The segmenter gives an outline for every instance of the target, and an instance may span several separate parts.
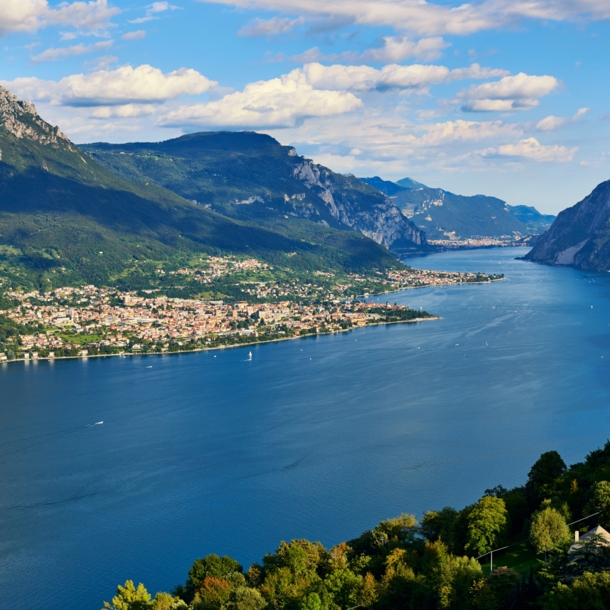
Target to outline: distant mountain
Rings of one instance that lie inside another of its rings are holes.
[[[531,234],[539,235],[548,230],[556,218],[554,215],[546,215],[542,214],[535,208],[531,206],[527,206],[523,205],[515,206],[508,205],[507,207],[513,215],[527,226],[528,230]]]
[[[357,233],[303,221],[289,225],[278,222],[272,227],[224,216],[192,202],[149,180],[132,183],[110,171],[74,145],[60,131],[40,118],[33,104],[21,101],[0,86],[0,274],[19,283],[37,281],[42,287],[71,282],[107,283],[125,270],[144,261],[167,261],[201,252],[257,255],[267,260],[295,267],[314,268],[358,269],[398,265],[397,261],[385,248]],[[407,227],[396,210],[394,227]],[[146,162],[154,167],[158,162],[153,154]],[[315,170],[305,163],[298,163],[299,168]],[[415,229],[415,237],[422,235]]]
[[[482,195],[468,196],[457,195],[441,189],[427,187],[408,178],[399,181],[395,183],[375,177],[360,179],[389,196],[406,217],[410,219],[421,229],[425,231],[427,238],[432,240],[463,239],[483,237],[500,237],[517,238],[533,233],[535,224],[532,220],[529,226],[513,214],[505,202],[499,199]]]
[[[137,183],[154,183],[225,216],[274,230],[281,226],[289,233],[292,227],[303,226],[303,219],[317,226],[356,231],[397,252],[422,251],[428,249],[425,234],[406,218],[388,197],[352,176],[343,176],[298,155],[294,148],[281,145],[270,136],[249,132],[211,132],[193,134],[158,143],[105,144],[99,143],[81,146],[86,152],[119,176]]]
[[[565,210],[559,214],[549,230],[536,241],[532,250],[525,256],[526,260],[553,265],[564,265],[593,270],[610,270],[610,180],[597,186],[590,195],[572,207]]]
[[[395,183],[404,188],[410,189],[415,188],[428,188],[424,184],[416,181],[408,177],[406,177],[398,181]]]

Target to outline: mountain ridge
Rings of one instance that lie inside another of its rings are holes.
[[[524,258],[530,261],[551,265],[568,266],[584,269],[601,271],[610,270],[610,180],[599,184],[588,196],[573,206],[560,213],[549,230],[536,241],[533,248]]]

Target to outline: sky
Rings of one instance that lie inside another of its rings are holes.
[[[177,0],[148,3],[135,0],[56,1],[52,0],[0,0],[0,84],[22,99],[34,102],[43,119],[59,126],[75,143],[97,142],[159,141],[198,131],[251,130],[267,134],[337,172],[395,180],[408,176],[425,184],[465,195],[484,194],[497,196],[512,205],[532,205],[546,213],[555,213],[578,202],[610,175],[610,0],[476,0],[466,5],[454,0]]]

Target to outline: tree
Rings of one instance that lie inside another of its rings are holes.
[[[188,573],[188,577],[184,591],[185,598],[187,602],[192,601],[195,593],[207,577],[211,577],[219,579],[225,579],[231,574],[237,572],[241,573],[243,570],[242,566],[235,560],[227,556],[220,557],[215,554],[210,554],[204,558],[195,560]]]
[[[152,607],[150,594],[141,582],[136,588],[133,581],[127,580],[124,586],[119,585],[117,588],[117,594],[112,600],[112,605],[108,602],[104,602],[104,609],[117,610],[148,610]]]
[[[586,573],[581,577],[576,579],[571,586],[561,583],[557,583],[554,588],[545,594],[542,599],[542,610],[605,610],[610,607],[610,572],[601,572],[596,574]]]
[[[531,542],[537,553],[546,553],[557,549],[568,542],[571,537],[570,531],[562,514],[554,508],[548,506],[533,515],[529,534]]]
[[[550,451],[543,454],[532,467],[528,475],[528,480],[525,486],[525,493],[531,508],[536,509],[545,496],[544,491],[544,487],[551,484],[566,471],[567,466],[557,451]]]
[[[602,513],[599,517],[599,521],[602,526],[606,528],[610,527],[610,482],[606,481],[599,481],[594,484],[587,504],[584,509],[585,515],[587,515],[598,512]]]
[[[500,498],[492,496],[484,496],[473,506],[468,516],[466,551],[478,556],[491,551],[501,543],[508,530],[508,515],[504,501]]]

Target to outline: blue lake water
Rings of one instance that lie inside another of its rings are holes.
[[[442,315],[439,321],[363,329],[338,335],[198,354],[13,364],[0,366],[0,598],[13,610],[33,608],[97,610],[127,578],[143,582],[152,593],[184,581],[193,559],[212,552],[231,555],[247,566],[275,548],[281,539],[310,538],[331,545],[359,534],[386,517],[473,502],[490,486],[522,484],[533,461],[544,451],[557,448],[568,463],[578,461],[610,437],[610,275],[547,267],[515,260],[525,249],[496,249],[438,254],[408,261],[419,268],[506,273],[507,281],[484,285],[411,290],[382,298]]]

